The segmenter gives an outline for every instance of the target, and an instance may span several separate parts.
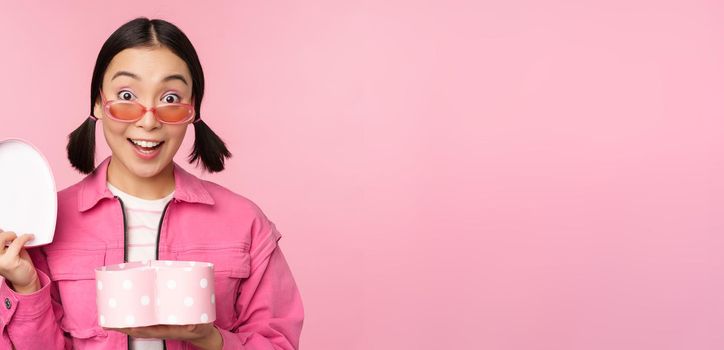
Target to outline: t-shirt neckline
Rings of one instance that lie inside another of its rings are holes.
[[[172,198],[175,192],[175,190],[170,193],[166,196],[162,198],[158,199],[145,199],[135,196],[129,194],[121,190],[114,186],[109,182],[107,182],[107,186],[112,193],[119,195],[125,198],[128,198],[136,202],[147,204],[153,204],[162,203],[166,202]]]

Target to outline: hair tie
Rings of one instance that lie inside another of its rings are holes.
[[[89,118],[90,118],[95,121],[99,120],[98,119],[98,118],[91,114],[90,116],[89,114]]]
[[[194,120],[193,123],[196,123],[201,121],[201,117],[200,116]]]

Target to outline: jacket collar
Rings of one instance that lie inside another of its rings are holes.
[[[114,196],[107,186],[107,171],[111,158],[109,155],[102,163],[98,165],[94,171],[82,180],[78,200],[78,209],[82,212],[90,209],[96,205],[101,199],[108,198],[114,198]],[[173,161],[173,171],[175,183],[174,199],[191,203],[199,203],[213,205],[214,201],[210,194],[203,185],[201,180],[186,171]]]

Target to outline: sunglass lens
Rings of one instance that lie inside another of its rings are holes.
[[[185,121],[190,117],[192,112],[191,109],[186,106],[180,105],[166,105],[164,106],[158,107],[156,111],[158,116],[162,121],[170,123],[177,123]]]
[[[143,115],[144,111],[142,107],[134,103],[118,102],[120,103],[114,103],[110,105],[110,114],[115,118],[121,120],[131,121],[139,119]]]

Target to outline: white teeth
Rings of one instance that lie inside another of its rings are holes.
[[[154,147],[160,144],[160,142],[155,142],[139,140],[131,140],[133,143],[139,146],[148,148],[153,147]]]

